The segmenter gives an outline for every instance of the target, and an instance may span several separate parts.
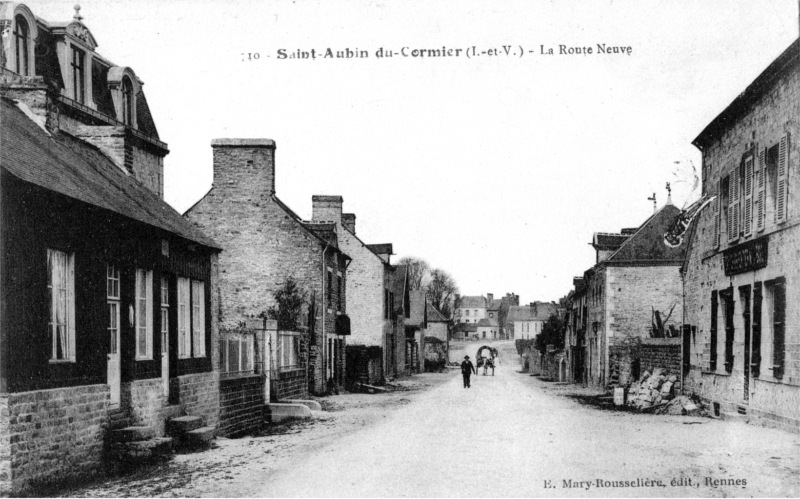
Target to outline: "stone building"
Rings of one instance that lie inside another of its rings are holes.
[[[273,400],[302,399],[310,393],[323,394],[344,384],[345,338],[347,334],[346,297],[346,269],[349,258],[339,247],[335,227],[330,223],[305,222],[277,197],[276,191],[275,142],[269,139],[216,139],[212,141],[214,178],[211,190],[184,214],[187,219],[222,243],[225,250],[220,258],[220,294],[219,320],[223,342],[228,338],[244,360],[222,367],[222,380],[230,380],[231,390],[248,383],[245,378],[254,376],[255,338],[249,338],[238,326],[249,318],[262,316],[275,304],[274,295],[291,277],[305,296],[304,316],[297,331],[279,330],[268,339],[264,355],[270,357],[270,396]]]
[[[664,235],[680,214],[680,210],[669,202],[636,229],[616,234],[595,234],[593,240],[597,261],[596,265],[586,271],[580,282],[580,291],[576,286],[576,294],[585,295],[585,299],[578,300],[579,316],[585,336],[584,366],[577,368],[588,384],[604,387],[617,380],[611,375],[618,376],[620,362],[629,366],[633,359],[616,351],[634,338],[648,338],[653,335],[653,324],[658,322],[665,331],[679,335],[683,308],[682,286],[680,272],[685,247],[671,248],[664,243]],[[613,367],[609,361],[613,357],[616,362]]]
[[[487,318],[487,298],[482,296],[457,296],[454,313],[454,317],[457,324],[476,324],[482,319]],[[489,293],[489,302],[493,297]]]
[[[497,340],[500,339],[500,326],[497,318],[482,318],[477,323],[477,334],[479,339]]]
[[[391,244],[366,244],[356,234],[356,215],[342,212],[343,200],[341,196],[313,195],[312,200],[312,223],[328,222],[334,225],[337,235],[339,247],[352,259],[347,268],[347,297],[351,336],[348,343],[348,382],[378,383],[398,374],[398,359],[405,359],[405,330],[397,327],[394,268],[389,261],[394,251]]]
[[[97,42],[77,12],[70,22],[51,23],[37,17],[23,4],[0,1],[0,26],[3,32],[0,54],[0,247],[0,294],[3,298],[0,337],[0,493],[20,494],[32,485],[79,479],[97,471],[108,458],[104,453],[111,430],[133,425],[141,427],[140,435],[164,436],[166,418],[194,414],[206,425],[203,435],[213,435],[219,414],[216,309],[217,244],[188,223],[163,200],[163,160],[169,149],[160,139],[140,81],[131,68],[117,65],[96,53]],[[151,438],[143,446],[155,441],[159,445],[169,441]]]
[[[556,306],[552,303],[536,301],[524,306],[511,306],[507,315],[506,324],[507,336],[511,339],[534,339],[542,330],[544,324],[550,316],[556,312]]]
[[[712,201],[696,218],[691,227],[684,273],[686,302],[685,319],[687,340],[684,344],[685,391],[696,394],[713,403],[716,411],[746,418],[755,418],[798,431],[800,427],[800,317],[797,306],[800,301],[800,207],[797,194],[800,190],[800,70],[800,41],[796,41],[777,58],[697,136],[693,143],[702,153],[703,194]]]

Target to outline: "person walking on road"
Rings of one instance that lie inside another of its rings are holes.
[[[463,377],[464,388],[470,388],[470,378],[472,373],[478,374],[475,368],[468,356],[464,356],[464,360],[461,364],[462,375]]]

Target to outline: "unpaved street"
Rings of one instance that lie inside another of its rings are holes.
[[[177,455],[171,463],[146,468],[136,474],[67,492],[71,495],[198,496],[601,496],[798,496],[800,492],[800,437],[780,431],[709,419],[605,411],[580,403],[570,396],[589,392],[573,385],[557,385],[519,372],[512,345],[505,343],[496,376],[473,376],[472,389],[463,390],[458,372],[414,376],[403,382],[406,390],[381,395],[349,394],[325,400],[333,411],[316,414],[316,421],[282,426],[263,436],[219,441],[218,448],[195,455]],[[736,482],[741,485],[706,485],[706,479]],[[477,347],[469,346],[471,356]]]

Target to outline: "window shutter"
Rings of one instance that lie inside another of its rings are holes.
[[[761,282],[755,282],[753,293],[752,336],[752,349],[750,362],[751,374],[755,377],[759,377],[760,373],[761,351],[762,308],[763,294]]]
[[[717,193],[716,198],[714,201],[713,223],[712,242],[712,248],[718,248],[720,241],[720,228],[721,208],[722,182],[720,179],[717,184]]]
[[[754,210],[756,218],[756,231],[763,231],[765,226],[765,211],[766,185],[765,158],[766,150],[765,148],[761,148],[758,153],[758,161],[755,173],[756,191],[755,208]]]
[[[740,219],[739,214],[740,201],[739,178],[739,167],[734,167],[731,171],[729,183],[729,205],[727,225],[727,235],[728,241],[735,241],[739,236]]]
[[[711,307],[709,349],[709,370],[713,372],[716,371],[717,365],[717,338],[718,316],[718,294],[715,289],[711,294]]]
[[[783,377],[785,370],[785,318],[786,297],[785,282],[782,280],[777,280],[774,285],[773,296],[773,377],[780,379]]]
[[[753,185],[754,163],[754,159],[752,154],[749,154],[744,163],[744,179],[743,183],[744,189],[743,218],[742,223],[743,235],[748,236],[752,234],[753,206]]]
[[[784,135],[780,140],[779,146],[777,172],[777,191],[776,214],[776,222],[781,223],[786,221],[787,217],[788,187],[787,183],[788,177],[788,135]]]

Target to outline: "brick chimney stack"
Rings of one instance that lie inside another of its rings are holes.
[[[315,222],[334,222],[337,224],[343,224],[343,218],[342,211],[343,197],[335,195],[312,195],[312,220]]]
[[[356,215],[351,213],[343,213],[342,216],[342,225],[355,235],[356,233],[356,227],[355,229],[356,221]]]
[[[489,305],[490,305],[493,300],[493,293],[487,293],[487,301]]]
[[[221,190],[234,189],[242,195],[263,196],[272,196],[275,192],[275,142],[270,139],[221,138],[212,140],[214,176],[213,183],[215,188]]]

